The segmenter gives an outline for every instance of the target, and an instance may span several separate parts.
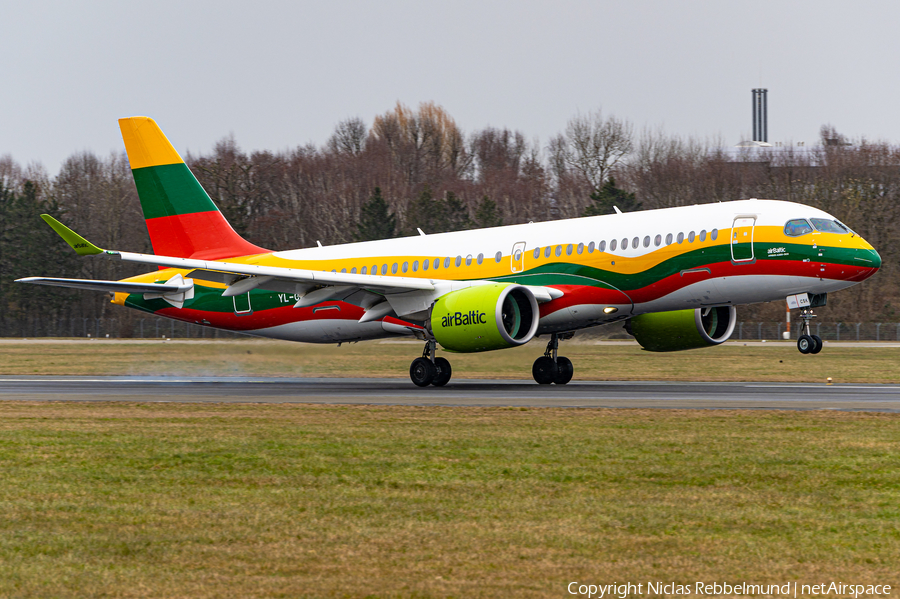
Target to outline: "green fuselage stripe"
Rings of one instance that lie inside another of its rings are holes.
[[[155,218],[203,212],[216,211],[217,208],[186,165],[185,163],[173,164],[140,168],[132,171],[144,214],[146,220]]]

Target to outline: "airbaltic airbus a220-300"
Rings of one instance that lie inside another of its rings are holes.
[[[181,321],[271,338],[316,343],[336,343],[410,335],[424,342],[424,354],[411,362],[410,377],[417,386],[445,385],[452,375],[449,361],[435,355],[438,344],[449,352],[479,352],[523,345],[539,335],[550,336],[545,353],[533,363],[532,376],[540,384],[565,384],[573,378],[573,362],[558,354],[558,343],[580,329],[621,320],[643,348],[652,351],[674,351],[721,344],[734,332],[737,305],[785,299],[800,312],[806,324],[797,344],[802,353],[818,353],[823,343],[808,330],[812,309],[825,303],[826,294],[857,284],[877,272],[882,260],[873,247],[844,224],[819,209],[795,203],[755,199],[503,227],[274,252],[244,241],[229,225],[155,122],[147,117],[131,117],[119,122],[155,256],[99,248],[47,215],[43,217],[80,255],[98,255],[159,267],[151,272],[119,281],[107,281],[32,277],[22,282],[104,291],[113,294],[113,303]]]

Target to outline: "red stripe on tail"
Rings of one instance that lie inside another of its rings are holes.
[[[212,260],[265,253],[270,251],[248,242],[237,234],[219,211],[210,211],[155,218],[146,220],[154,254],[168,256]]]

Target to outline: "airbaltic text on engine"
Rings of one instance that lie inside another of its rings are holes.
[[[474,324],[487,324],[486,316],[486,312],[479,312],[475,310],[472,310],[464,314],[458,311],[453,314],[445,315],[442,319],[442,327],[463,326]]]

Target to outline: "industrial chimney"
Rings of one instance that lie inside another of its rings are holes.
[[[758,142],[768,142],[767,135],[767,89],[762,88],[752,89],[752,94],[753,100],[752,104],[753,118],[753,141]]]

